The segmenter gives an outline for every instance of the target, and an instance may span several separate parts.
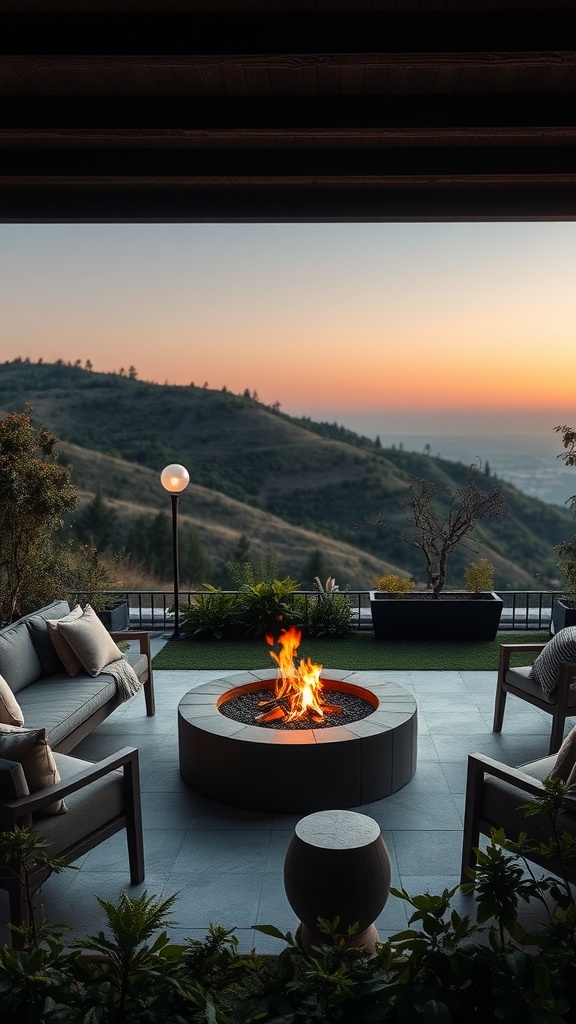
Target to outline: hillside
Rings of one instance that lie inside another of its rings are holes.
[[[298,578],[314,550],[321,550],[332,573],[355,588],[369,589],[374,572],[397,566],[422,578],[420,555],[392,536],[404,526],[402,504],[407,497],[410,477],[433,477],[444,500],[466,480],[468,468],[460,463],[379,446],[341,427],[292,418],[249,397],[203,388],[150,384],[114,374],[101,374],[66,365],[13,362],[0,365],[0,412],[20,411],[31,401],[36,422],[48,425],[63,441],[62,454],[74,467],[77,482],[88,495],[98,489],[110,500],[126,502],[134,515],[166,508],[166,496],[159,485],[159,472],[169,461],[185,464],[193,482],[181,499],[182,516],[189,516],[203,541],[223,561],[230,557],[242,533],[249,537],[254,557],[266,548],[279,554],[282,570]],[[496,564],[498,589],[541,588],[557,575],[554,545],[574,533],[570,512],[528,497],[505,483],[507,514],[505,519],[483,523],[476,534],[481,550]],[[461,586],[463,566],[477,553],[463,548],[453,558],[450,583]],[[354,525],[383,514],[388,526],[354,529]]]

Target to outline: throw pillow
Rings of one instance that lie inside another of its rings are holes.
[[[48,632],[57,654],[68,675],[73,676],[77,675],[82,668],[82,664],[63,634],[60,634],[59,629],[60,624],[74,621],[82,616],[83,613],[80,605],[76,605],[69,614],[60,619],[54,620],[47,620]]]
[[[82,616],[72,621],[67,621],[68,617],[57,622],[57,634],[65,639],[84,668],[92,676],[98,676],[105,666],[122,658],[122,653],[99,618],[90,605],[86,605]]]
[[[576,626],[570,626],[562,629],[552,637],[535,660],[531,670],[529,678],[539,683],[545,697],[551,697],[557,687],[561,663],[576,662]]]
[[[48,627],[48,621],[42,615],[31,615],[26,620],[26,625],[41,662],[45,674],[51,674],[62,670],[63,664],[57,653],[56,649],[51,638]]]
[[[24,723],[24,717],[21,709],[10,687],[4,678],[0,674],[0,723],[16,726],[22,726]]]
[[[21,763],[30,793],[34,793],[60,781],[60,777],[47,737],[46,729],[24,729],[6,725],[0,725],[0,757]],[[65,803],[60,799],[42,809],[42,814],[61,814],[67,810]]]
[[[559,750],[554,764],[548,778],[553,779],[558,778],[567,783],[576,763],[576,725],[564,740]]]

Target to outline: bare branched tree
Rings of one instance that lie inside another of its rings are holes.
[[[479,468],[470,466],[467,483],[456,491],[450,501],[447,513],[443,515],[437,506],[438,488],[431,478],[410,478],[410,496],[403,504],[404,513],[411,528],[408,534],[395,534],[395,538],[421,551],[424,557],[428,585],[437,599],[446,583],[447,563],[455,548],[471,533],[477,522],[506,515],[504,493],[495,485],[486,490],[478,486]],[[384,518],[380,517],[372,521],[365,521],[362,525],[386,525]]]
[[[481,489],[477,483],[478,470],[471,467],[466,485],[458,489],[451,499],[447,514],[442,518],[434,507],[437,497],[437,488],[433,480],[412,478],[410,482],[410,497],[404,504],[405,516],[413,528],[412,535],[401,538],[422,552],[425,562],[427,579],[435,597],[439,596],[446,582],[447,562],[453,551],[473,529],[477,522],[505,515],[505,496],[499,487],[493,486],[488,490]]]

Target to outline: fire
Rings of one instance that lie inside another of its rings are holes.
[[[323,666],[313,663],[310,659],[304,658],[296,666],[295,659],[300,643],[302,634],[295,626],[282,630],[278,641],[281,648],[279,653],[270,650],[270,655],[278,663],[278,674],[275,686],[275,694],[273,702],[262,702],[263,706],[272,703],[273,707],[256,716],[256,721],[265,722],[280,719],[286,722],[307,718],[320,723],[324,718],[325,713],[341,713],[341,708],[326,704],[323,695],[323,686],[320,676]],[[267,641],[271,646],[276,642],[272,636],[266,636]]]

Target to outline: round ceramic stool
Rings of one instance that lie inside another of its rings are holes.
[[[328,941],[317,928],[318,917],[332,920],[339,916],[342,932],[357,922],[358,930],[352,941],[374,951],[378,936],[374,923],[385,905],[389,892],[391,877],[390,859],[377,822],[366,815],[346,810],[325,810],[308,815],[298,822],[286,854],[284,868],[284,884],[288,901],[301,922],[300,932],[303,945],[309,951],[312,946]]]

